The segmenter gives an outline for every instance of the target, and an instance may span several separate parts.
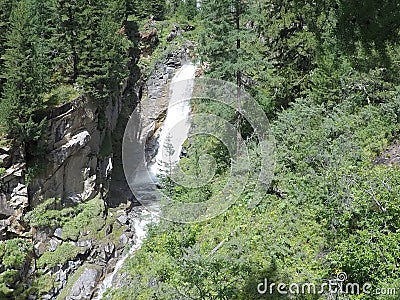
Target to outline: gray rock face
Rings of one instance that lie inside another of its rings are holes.
[[[124,214],[120,216],[117,218],[118,224],[119,222],[122,226],[123,225],[127,224],[128,220],[128,218],[126,214]]]
[[[22,220],[23,215],[29,205],[28,192],[25,182],[25,171],[26,169],[22,149],[18,148],[15,149],[3,148],[0,151],[3,157],[7,157],[7,162],[0,161],[0,166],[3,167],[9,166],[0,177],[1,182],[0,189],[0,241],[6,238],[7,233],[22,235],[25,230]]]
[[[50,153],[47,158],[46,172],[33,180],[30,186],[31,205],[34,207],[49,198],[59,198],[63,204],[72,205],[83,202],[93,197],[97,194],[101,186],[105,187],[112,168],[110,161],[113,153],[107,153],[105,157],[100,155],[104,141],[115,128],[121,111],[121,99],[110,101],[106,107],[99,107],[99,103],[87,98],[81,97],[70,103],[67,103],[53,110],[49,115],[49,119],[46,140],[46,152]],[[104,111],[104,116],[99,116],[99,110]]]
[[[73,285],[69,294],[66,298],[68,300],[78,300],[90,299],[93,292],[102,273],[96,268],[86,267],[84,271],[80,276],[78,280]]]
[[[374,161],[374,163],[379,165],[394,166],[400,166],[400,144],[396,144],[398,145],[393,145],[390,149],[386,150],[381,156],[377,157]]]

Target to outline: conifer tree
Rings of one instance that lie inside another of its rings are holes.
[[[0,0],[0,96],[2,92],[2,88],[5,79],[3,73],[3,66],[4,62],[2,56],[3,56],[5,51],[6,45],[5,45],[7,40],[6,37],[9,24],[9,20],[12,7],[12,0]]]
[[[127,9],[128,13],[140,18],[146,19],[152,16],[157,20],[163,20],[165,15],[166,9],[166,0],[133,0],[131,1],[127,1]]]
[[[222,79],[235,81],[240,87],[242,84],[242,76],[246,69],[250,69],[253,62],[255,63],[256,57],[249,58],[250,52],[248,46],[254,39],[251,31],[247,31],[245,25],[248,20],[246,16],[247,10],[246,1],[238,0],[226,0],[220,1],[212,0],[202,1],[202,18],[204,21],[204,31],[201,36],[200,51],[204,60],[210,63],[210,72],[212,76]]]
[[[35,119],[36,113],[42,108],[42,95],[46,90],[47,75],[48,73],[45,57],[46,53],[41,39],[35,30],[37,29],[37,16],[35,12],[34,2],[29,0],[21,0],[16,4],[11,13],[9,29],[7,35],[6,49],[4,56],[4,74],[6,81],[2,98],[0,102],[0,119],[8,134],[18,141],[24,143],[35,141],[39,139],[44,121]]]
[[[78,71],[77,83],[87,92],[96,99],[103,99],[118,91],[119,85],[127,75],[127,64],[128,58],[127,51],[130,44],[125,34],[123,26],[125,7],[121,1],[116,0],[105,3],[95,2],[88,5],[78,15],[78,19],[82,29],[78,32],[77,41],[79,46],[77,67]]]

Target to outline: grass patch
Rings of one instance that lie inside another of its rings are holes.
[[[81,232],[88,231],[98,231],[104,224],[103,213],[105,208],[103,200],[99,197],[96,197],[89,201],[73,207],[58,209],[61,205],[58,199],[52,198],[47,200],[26,214],[25,221],[29,223],[30,226],[41,229],[48,228],[63,227],[63,238],[68,239],[76,240]]]
[[[25,215],[25,220],[30,226],[41,229],[44,228],[53,228],[59,226],[63,224],[75,216],[79,212],[81,208],[80,206],[75,207],[65,208],[60,210],[56,209],[61,206],[60,199],[50,198],[36,207]]]
[[[103,213],[105,208],[103,200],[99,198],[96,198],[86,203],[82,204],[83,210],[73,218],[66,222],[62,228],[63,230],[62,235],[63,239],[70,240],[78,240],[81,235],[86,233],[90,236],[92,236],[103,228],[105,224],[105,221],[103,217]]]
[[[57,247],[57,249],[53,252],[45,252],[37,261],[37,268],[51,267],[49,268],[54,267],[58,265],[62,265],[68,261],[73,259],[79,254],[83,252],[87,248],[78,247],[71,243],[66,242]]]
[[[48,107],[54,107],[75,100],[76,98],[80,96],[80,92],[74,89],[72,85],[60,85],[55,88],[44,96],[44,104]]]

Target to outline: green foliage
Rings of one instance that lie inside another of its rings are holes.
[[[80,94],[76,89],[69,85],[58,85],[57,87],[52,90],[48,93],[44,95],[44,104],[47,106],[52,107],[69,102],[70,102],[77,99]]]
[[[273,121],[272,128],[277,142],[276,174],[267,194],[257,206],[251,205],[260,195],[253,180],[249,181],[238,201],[220,216],[199,224],[176,224],[163,221],[152,227],[143,247],[127,260],[123,288],[108,292],[111,299],[264,299],[257,292],[257,285],[266,278],[272,282],[293,283],[310,282],[318,285],[344,270],[349,276],[349,282],[371,282],[375,288],[399,287],[400,173],[398,166],[376,166],[373,160],[391,145],[398,144],[400,131],[399,4],[395,1],[350,1],[334,0],[312,1],[267,0],[258,1],[203,0],[199,19],[195,1],[109,1],[105,3],[87,3],[81,0],[67,1],[43,1],[21,0],[14,3],[0,0],[0,18],[1,83],[4,88],[0,109],[5,130],[26,142],[39,139],[41,126],[40,110],[69,100],[84,92],[95,99],[105,101],[116,96],[127,73],[127,51],[130,45],[122,27],[126,19],[144,24],[143,30],[156,29],[160,42],[156,50],[142,47],[144,58],[140,61],[145,72],[154,65],[156,60],[177,47],[189,36],[197,38],[200,60],[208,65],[207,76],[236,82],[253,95]],[[174,200],[183,203],[203,202],[218,196],[227,181],[231,162],[227,149],[215,138],[196,136],[186,143],[187,155],[180,163],[185,176],[202,176],[206,162],[200,158],[206,153],[214,158],[215,176],[203,186],[190,189],[165,179],[160,184]],[[76,241],[82,238],[100,239],[99,231],[104,225],[104,204],[98,198],[72,208],[62,208],[51,198],[26,215],[26,221],[36,228],[63,227],[63,239]],[[17,284],[21,269],[29,262],[32,245],[20,239],[0,243],[1,272],[0,279],[0,297],[24,296],[23,285]],[[46,252],[37,262],[39,268],[52,267],[74,258],[85,250],[65,241],[55,252]],[[217,115],[234,125],[238,122],[236,112],[215,102],[205,100],[192,103],[195,111]],[[166,38],[174,21],[197,25],[194,33],[187,33],[168,44]],[[34,285],[43,292],[51,287],[52,279],[41,274]],[[101,148],[101,157],[110,154],[111,137],[108,132]],[[242,120],[240,128],[245,139],[252,136],[249,124]],[[350,299],[397,299],[376,295],[356,295]],[[248,143],[251,156],[258,156],[256,140]],[[292,299],[319,299],[317,295],[292,295]],[[122,229],[118,228],[110,239],[118,240]],[[273,293],[268,299],[289,298]],[[104,128],[105,118],[100,118],[99,128]],[[162,21],[167,14],[175,20]]]
[[[36,178],[42,174],[46,171],[46,166],[43,161],[40,161],[40,159],[34,159],[28,163],[25,176],[25,180],[26,184],[31,184],[32,180]],[[30,153],[38,155],[38,153],[40,148],[36,145],[34,146],[35,148],[34,149],[30,149]]]
[[[104,202],[101,198],[96,198],[88,202],[80,205],[81,212],[78,213],[75,217],[70,219],[63,224],[62,231],[62,238],[66,240],[78,240],[81,234],[89,234],[94,235],[104,226],[105,222],[103,217],[104,207]]]
[[[60,225],[64,223],[71,218],[72,218],[77,214],[76,209],[72,207],[60,210],[56,209],[60,207],[60,205],[57,199],[51,198],[40,204],[31,211],[25,215],[25,219],[29,224],[31,226],[37,228],[52,228]]]
[[[198,14],[198,10],[196,0],[184,0],[186,1],[178,0],[174,0],[172,1],[168,1],[168,4],[167,9],[168,15],[174,16],[182,20],[189,21],[187,20],[192,21],[197,15]]]
[[[132,1],[127,1],[127,13],[135,16],[141,19],[149,19],[152,15],[155,20],[163,20],[165,15],[166,9],[166,0],[147,0],[149,1],[141,0],[134,0]]]
[[[92,231],[93,234],[104,225],[104,220],[102,217],[104,210],[104,201],[97,197],[89,201],[75,206],[61,209],[57,199],[51,198],[42,203],[26,214],[25,219],[29,224],[31,226],[39,229],[61,227],[63,228],[63,238],[68,239],[77,240],[81,232],[88,231]]]
[[[128,74],[127,66],[128,58],[126,54],[130,44],[123,30],[121,29],[124,15],[124,8],[120,1],[106,2],[106,7],[104,7],[104,3],[96,2],[86,7],[82,11],[78,11],[75,16],[79,27],[81,23],[86,30],[81,31],[77,38],[77,42],[79,49],[77,65],[77,79],[76,83],[92,96],[96,99],[104,100],[108,97],[115,97],[117,92],[122,82]]]
[[[354,175],[354,178],[349,178],[349,203],[343,203],[337,218],[340,225],[337,229],[338,233],[336,237],[337,243],[333,251],[329,256],[330,261],[338,268],[345,270],[355,282],[370,282],[377,286],[383,283],[389,284],[384,279],[399,280],[398,271],[398,257],[400,241],[399,236],[400,224],[399,220],[400,214],[400,192],[399,188],[400,172],[399,168],[376,167],[370,170],[366,170]]]
[[[7,37],[7,33],[9,29],[9,20],[12,8],[12,0],[3,0],[1,1],[0,2],[0,97],[2,94],[3,90],[3,86],[5,79],[3,74],[4,62],[3,56],[6,48]]]
[[[85,249],[80,247],[75,246],[73,243],[65,242],[58,246],[54,252],[46,252],[38,259],[36,263],[38,268],[50,267],[48,268],[54,267],[58,265],[62,265],[68,261],[73,259],[80,253],[84,252]]]
[[[253,43],[257,43],[256,32],[244,30],[246,19],[246,15],[248,7],[245,1],[204,1],[201,12],[201,16],[204,21],[203,30],[200,39],[200,52],[203,60],[210,63],[210,72],[213,77],[229,80],[233,80],[237,82],[241,85],[243,81],[242,75],[247,73],[249,69],[253,68],[260,63],[260,56],[256,55],[250,50],[258,47]]]
[[[32,247],[30,243],[25,241],[21,239],[12,239],[5,242],[1,244],[0,249],[0,256],[2,259],[2,264],[5,268],[16,269],[20,269],[26,262],[28,254]]]
[[[40,296],[49,293],[55,286],[55,277],[49,274],[37,274],[37,279],[33,282],[32,286],[29,290],[29,294],[34,294],[34,293]]]
[[[0,242],[0,262],[1,260],[0,269],[0,296],[2,299],[8,297],[14,297],[19,295],[14,291],[18,286],[18,281],[21,280],[21,276],[23,276],[24,269],[29,266],[32,256],[33,245],[29,242],[21,239],[11,239],[9,240]]]
[[[341,49],[335,35],[335,24],[320,25],[322,19],[337,18],[327,13],[311,26],[309,20],[297,18],[307,12],[315,12],[318,7],[284,2],[279,5],[266,5],[275,1],[265,1],[265,6],[249,6],[248,13],[255,9],[270,9],[271,18],[264,19],[256,18],[259,32],[269,32],[272,42],[258,45],[264,52],[258,54],[267,64],[262,72],[254,71],[258,75],[256,84],[247,86],[268,112],[273,112],[272,128],[277,142],[277,169],[271,188],[258,206],[251,208],[250,203],[258,196],[254,181],[250,182],[236,204],[219,217],[200,224],[173,224],[164,222],[153,227],[142,248],[128,261],[124,271],[127,275],[128,288],[109,291],[111,299],[181,299],[263,299],[257,292],[257,286],[265,277],[271,282],[295,283],[308,282],[318,285],[344,270],[349,276],[349,282],[363,283],[369,280],[375,288],[398,286],[399,218],[398,188],[400,175],[398,168],[373,165],[374,158],[399,139],[400,101],[395,66],[383,68],[379,61],[372,65],[367,60],[361,61],[362,67],[354,67],[353,62]],[[197,136],[186,143],[187,156],[181,160],[181,166],[187,176],[200,173],[202,166],[197,162],[203,153],[211,154],[217,162],[216,175],[208,185],[193,189],[174,186],[170,194],[175,201],[187,202],[206,201],[219,192],[224,184],[229,166],[227,150],[211,138]],[[223,52],[234,49],[228,38],[210,35],[210,43],[201,47],[218,50],[215,55],[205,50],[205,60],[211,63],[210,75],[234,79],[235,71],[223,58],[236,54]],[[213,101],[194,101],[194,111],[218,115],[232,123],[236,122],[234,112]],[[229,32],[229,18],[224,14],[213,15],[210,9],[207,21],[213,21],[211,34]],[[321,299],[316,295],[301,295],[293,299]],[[360,295],[351,299],[377,299],[376,295],[369,297]],[[279,112],[273,102],[286,104]],[[282,295],[274,294],[267,299],[284,299]],[[207,4],[218,9],[218,4],[211,1]],[[277,88],[273,97],[270,90],[275,84]],[[214,21],[227,17],[220,22]],[[230,71],[224,75],[221,71]]]
[[[399,42],[399,27],[400,23],[399,4],[395,1],[390,1],[386,0],[378,2],[370,0],[359,3],[353,0],[348,1],[338,0],[336,6],[338,17],[336,32],[341,39],[343,48],[351,53],[355,51],[361,46],[369,52],[375,48],[381,52],[381,58],[385,57],[386,47],[389,43],[391,44]]]
[[[10,17],[10,24],[7,36],[6,48],[4,55],[4,75],[6,79],[3,95],[0,104],[0,120],[9,135],[21,142],[36,141],[40,138],[44,121],[34,119],[35,114],[42,105],[41,95],[46,89],[46,78],[48,70],[45,61],[44,56],[45,50],[41,43],[41,39],[37,32],[34,22],[36,16],[33,5],[29,0],[18,2],[12,11]]]
[[[115,0],[104,3],[89,3],[79,0],[70,2],[50,0],[40,1],[20,0],[13,4],[8,1],[0,2],[1,13],[0,26],[1,33],[0,48],[0,96],[0,120],[3,131],[21,143],[25,143],[28,150],[40,139],[45,121],[45,110],[75,98],[80,94],[85,93],[97,100],[108,101],[118,96],[123,82],[128,75],[129,47],[131,46],[123,27],[128,12],[124,1]]]

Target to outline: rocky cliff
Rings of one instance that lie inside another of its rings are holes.
[[[129,117],[141,97],[148,97],[160,112],[167,108],[167,84],[179,67],[188,60],[193,46],[190,42],[176,50],[170,51],[146,78],[140,75],[134,61],[131,66],[131,76],[124,85],[116,99],[112,99],[105,105],[83,96],[55,108],[48,112],[48,122],[42,144],[45,155],[36,158],[37,170],[33,173],[26,168],[27,160],[21,148],[0,148],[1,185],[0,190],[0,240],[21,239],[32,244],[32,249],[26,251],[24,259],[24,268],[18,270],[17,280],[33,289],[37,289],[38,282],[48,282],[47,287],[25,292],[43,299],[90,299],[95,291],[98,283],[111,269],[126,246],[135,244],[135,231],[132,224],[137,212],[129,209],[134,199],[125,180],[122,167],[121,146],[124,130]],[[144,132],[148,136],[150,156],[155,144],[154,136],[163,119],[144,114],[143,119],[148,121]],[[0,274],[7,270],[1,266]]]

